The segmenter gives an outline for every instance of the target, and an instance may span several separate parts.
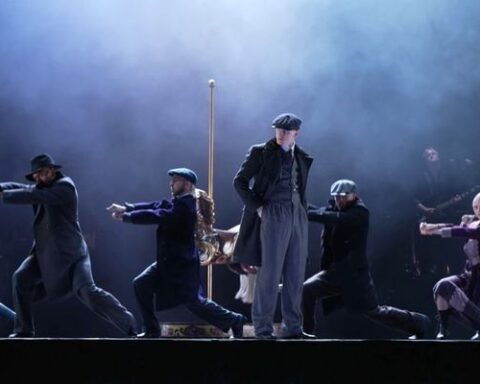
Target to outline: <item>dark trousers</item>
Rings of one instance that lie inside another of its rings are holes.
[[[34,323],[32,311],[32,304],[44,298],[46,294],[42,282],[42,278],[37,263],[33,257],[29,256],[20,266],[15,272],[12,279],[13,289],[13,300],[16,313],[14,332],[21,333],[35,333]],[[135,320],[132,314],[110,293],[96,286],[92,280],[88,278],[84,278],[80,275],[86,273],[90,274],[90,270],[86,271],[84,263],[77,263],[72,267],[73,281],[91,281],[87,284],[85,284],[74,289],[75,296],[86,306],[100,317],[110,322],[127,334],[133,334],[135,331]]]
[[[7,335],[12,331],[15,316],[15,312],[14,312],[9,308],[2,303],[0,303],[0,337],[4,337],[2,336]]]
[[[158,282],[157,263],[155,262],[148,267],[139,275],[133,281],[134,289],[138,304],[142,315],[145,331],[150,333],[159,333],[160,329],[155,313],[155,294],[158,289]],[[199,317],[225,332],[229,330],[240,314],[228,310],[211,300],[199,296],[197,301],[185,303],[186,308]]]
[[[338,296],[342,295],[341,287],[336,280],[335,274],[328,271],[321,271],[304,282],[303,289],[303,302],[304,330],[309,333],[315,332],[315,309],[317,299],[321,299]],[[410,334],[416,333],[419,329],[419,325],[416,320],[417,314],[408,311],[385,305],[380,305],[372,310],[365,311],[362,314],[371,320],[390,328]]]
[[[15,312],[14,312],[9,308],[2,303],[0,303],[0,319],[9,321],[13,321],[15,316]]]

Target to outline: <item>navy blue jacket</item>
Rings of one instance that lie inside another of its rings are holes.
[[[180,304],[197,301],[200,287],[200,264],[195,246],[196,202],[195,198],[191,194],[176,198],[146,203],[127,204],[127,211],[123,216],[123,222],[138,224],[157,224],[156,238],[157,242],[157,260],[158,282],[156,293],[157,310],[171,308]]]

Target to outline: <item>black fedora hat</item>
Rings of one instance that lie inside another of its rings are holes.
[[[44,153],[45,154],[40,154],[36,156],[31,159],[31,172],[25,175],[26,179],[30,181],[34,181],[33,176],[34,173],[45,167],[50,167],[56,169],[62,168],[61,167],[61,165],[55,164],[55,162],[53,158],[49,155]]]

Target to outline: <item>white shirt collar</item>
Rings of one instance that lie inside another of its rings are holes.
[[[290,153],[292,153],[292,157],[294,156],[295,144],[294,142],[292,146],[293,147],[288,147],[285,149],[282,145],[281,147],[284,152],[288,152],[289,150],[293,151]]]

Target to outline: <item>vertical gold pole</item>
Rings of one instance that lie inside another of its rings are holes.
[[[214,94],[215,80],[211,78],[208,83],[210,90],[209,115],[209,142],[208,165],[208,194],[213,200],[213,160],[214,138]],[[207,297],[212,300],[213,292],[213,268],[211,263],[207,267]]]

